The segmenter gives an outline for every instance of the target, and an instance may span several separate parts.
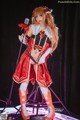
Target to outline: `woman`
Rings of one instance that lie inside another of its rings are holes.
[[[44,98],[47,105],[50,110],[49,114],[46,116],[45,117],[46,120],[51,120],[55,115],[55,111],[54,107],[52,103],[52,99],[50,91],[48,88],[52,83],[52,80],[48,71],[46,61],[49,57],[50,53],[51,55],[57,47],[58,43],[58,28],[57,28],[55,23],[54,22],[54,18],[51,13],[52,13],[52,10],[45,6],[42,6],[35,8],[32,13],[32,24],[28,26],[28,29],[24,31],[26,32],[19,35],[19,40],[22,41],[23,41],[23,43],[28,45],[27,49],[25,50],[21,56],[20,60],[17,66],[14,74],[13,75],[13,80],[18,83],[20,83],[20,85],[19,92],[22,115],[23,119],[29,119],[29,116],[26,110],[27,92],[27,88],[30,80],[33,85],[35,83],[35,79],[39,85],[42,95]]]

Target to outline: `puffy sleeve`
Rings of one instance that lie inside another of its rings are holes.
[[[32,34],[37,35],[40,31],[40,27],[41,26],[37,25],[32,24],[31,26],[32,30]]]

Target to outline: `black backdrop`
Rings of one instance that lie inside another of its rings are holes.
[[[59,27],[59,31],[60,35],[58,48],[56,50],[47,62],[49,71],[53,80],[53,85],[52,83],[51,87],[56,93],[65,105],[69,111],[70,111],[78,115],[80,115],[80,100],[79,73],[79,36],[80,8],[80,4],[78,3],[58,3],[58,1],[48,0],[23,0],[21,3],[20,1],[17,3],[13,1],[9,2],[2,2],[0,5],[1,5],[0,26],[1,31],[0,36],[0,46],[1,44],[0,50],[1,54],[0,55],[0,99],[5,101],[9,97],[12,83],[12,75],[15,69],[19,51],[20,45],[21,45],[18,39],[18,33],[19,35],[22,31],[18,28],[18,24],[22,22],[23,22],[26,17],[30,18],[32,13],[33,9],[38,6],[45,5],[53,9],[53,13],[55,20],[56,25]],[[19,85],[15,83],[14,85],[12,94],[11,99],[15,105],[19,104],[18,91],[18,89]],[[23,52],[25,48],[24,44],[21,52]],[[2,105],[2,102],[0,102],[0,105]]]

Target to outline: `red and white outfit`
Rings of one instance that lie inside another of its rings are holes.
[[[31,58],[30,60],[30,58],[26,53],[26,49],[23,53],[20,58],[20,60],[13,75],[13,80],[17,83],[21,83],[25,81],[31,81],[32,84],[36,83],[35,82],[35,80],[41,85],[46,87],[50,85],[52,82],[52,81],[51,77],[47,68],[46,60],[48,59],[50,51],[51,51],[51,43],[50,39],[52,38],[51,32],[48,26],[43,34],[42,32],[41,34],[41,27],[38,25],[36,25],[32,24],[32,28],[33,34],[28,41],[27,39],[23,41],[24,44],[28,44],[28,48],[27,49],[32,56],[33,52],[32,54],[33,49],[35,52],[35,49],[38,49],[41,55],[41,57],[37,65],[38,66],[37,71],[37,78],[36,80],[36,76],[34,68],[34,64],[35,66],[34,60],[33,62]]]

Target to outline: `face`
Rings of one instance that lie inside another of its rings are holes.
[[[36,21],[40,24],[44,24],[45,22],[45,15],[40,14],[36,16]]]

